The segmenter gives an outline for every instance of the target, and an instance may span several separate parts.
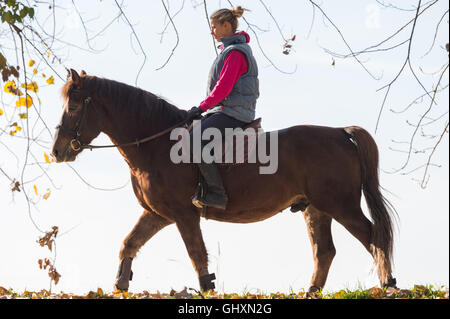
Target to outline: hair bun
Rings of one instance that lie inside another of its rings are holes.
[[[237,18],[239,18],[243,16],[244,12],[245,11],[249,11],[249,10],[244,8],[240,6],[236,6],[231,9],[232,14]]]

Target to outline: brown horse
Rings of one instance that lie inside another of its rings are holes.
[[[375,142],[368,132],[359,127],[336,128],[300,125],[278,131],[278,170],[273,174],[259,174],[259,162],[220,168],[229,199],[226,211],[208,208],[207,218],[231,223],[248,223],[261,221],[273,216],[289,207],[294,211],[303,210],[314,257],[314,272],[308,290],[315,291],[325,285],[329,269],[335,253],[331,231],[332,218],[336,220],[358,239],[373,257],[382,286],[395,286],[395,280],[391,275],[393,239],[392,211],[389,204],[380,193],[378,174],[378,150]],[[74,161],[78,154],[101,132],[107,134],[129,165],[134,192],[144,211],[134,228],[123,242],[120,252],[120,265],[115,285],[116,289],[127,290],[132,273],[131,264],[138,251],[149,239],[166,226],[175,223],[180,233],[199,278],[201,290],[213,289],[214,274],[208,273],[208,257],[200,227],[201,209],[192,205],[191,198],[197,186],[198,176],[197,165],[185,163],[175,164],[169,158],[170,149],[175,143],[166,133],[145,143],[130,143],[149,136],[153,136],[183,121],[187,112],[146,91],[114,81],[87,75],[70,69],[67,82],[63,88],[64,108],[60,124],[57,128],[52,153],[57,162]],[[372,221],[366,218],[359,205],[363,191],[369,208]]]

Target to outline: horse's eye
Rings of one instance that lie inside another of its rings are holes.
[[[73,112],[74,111],[78,108],[77,107],[73,105],[69,105],[69,109],[68,107],[69,112]]]

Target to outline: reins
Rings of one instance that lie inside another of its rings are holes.
[[[80,119],[77,123],[75,129],[69,129],[61,125],[57,125],[56,129],[62,129],[70,134],[73,138],[70,142],[70,146],[74,151],[78,151],[82,149],[87,149],[114,148],[131,146],[138,145],[148,142],[164,135],[176,128],[188,122],[190,118],[187,118],[180,122],[158,133],[138,140],[133,142],[123,143],[119,144],[103,145],[97,145],[85,144],[80,141],[80,133],[88,104],[92,101],[92,97],[86,97],[83,102],[83,105],[81,113]]]
[[[116,145],[115,144],[107,145],[97,145],[85,144],[81,144],[81,148],[84,149],[91,149],[89,150],[95,149],[106,148],[121,147],[132,146],[136,145],[139,146],[139,145],[155,139],[166,134],[176,128],[184,124],[189,120],[187,119],[184,120],[158,133],[148,137],[138,140],[134,142],[124,143]]]

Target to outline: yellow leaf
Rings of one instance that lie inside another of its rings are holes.
[[[10,131],[9,135],[12,136],[14,136],[16,133],[16,131]]]
[[[39,91],[38,88],[38,84],[34,81],[32,82],[28,84],[27,83],[26,89],[34,92],[38,92]],[[24,88],[25,88],[25,84],[22,84],[21,87]]]
[[[4,87],[4,91],[7,93],[10,93],[10,89],[12,86],[12,88],[16,87],[15,81],[11,80],[10,80],[6,82]]]
[[[20,131],[23,129],[19,126],[17,126],[15,127],[16,131]]]
[[[102,289],[100,288],[97,289],[97,294],[102,296],[103,294],[104,296],[104,293]]]
[[[37,73],[38,72],[36,68],[34,69],[33,70],[33,74],[36,75]]]
[[[33,102],[33,101],[32,97],[28,95],[26,99],[23,97],[19,97],[21,98],[17,101],[16,102],[16,106],[18,107],[22,106],[26,106],[28,108],[32,106]]]
[[[47,189],[46,193],[43,195],[43,199],[46,200],[48,199],[51,193],[50,189]]]
[[[50,76],[46,81],[49,85],[52,84],[54,84],[54,77],[52,76]]]
[[[44,153],[44,156],[46,163],[50,163],[50,161],[49,157],[47,153]]]
[[[21,119],[26,119],[27,118],[27,114],[25,113],[20,113],[18,114]]]
[[[47,56],[49,57],[50,56],[50,52],[46,52]]]
[[[41,76],[45,78],[46,76],[44,73],[40,74],[43,75]]]
[[[14,94],[12,95],[17,95],[22,96],[23,94],[18,88],[14,80],[10,80],[6,82],[4,86],[4,92]]]
[[[18,89],[14,80],[10,80],[6,82],[4,86],[4,92],[9,93],[15,94],[15,93],[17,90]]]
[[[34,190],[36,195],[38,195],[38,193],[36,185],[33,185]]]
[[[33,60],[29,60],[29,64],[28,62],[29,67],[32,67],[35,63],[35,61]]]
[[[4,114],[3,110],[1,108],[0,111],[0,116]]]

